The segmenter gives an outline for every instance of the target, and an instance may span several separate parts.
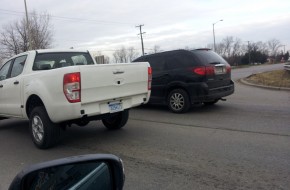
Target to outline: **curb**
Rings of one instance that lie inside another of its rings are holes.
[[[267,89],[278,90],[290,91],[290,88],[283,87],[279,87],[269,86],[261,85],[250,83],[245,80],[242,78],[243,79],[238,79],[237,81],[243,84],[255,87],[263,88]]]

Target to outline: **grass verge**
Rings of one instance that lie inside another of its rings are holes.
[[[250,76],[245,79],[247,82],[259,85],[269,86],[278,87],[283,87],[290,88],[290,71],[282,70],[275,70],[277,71],[273,71],[267,72],[254,74]]]

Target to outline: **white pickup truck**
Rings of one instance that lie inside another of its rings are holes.
[[[46,50],[38,50],[22,53],[11,58],[0,68],[0,120],[8,118],[20,118],[29,119],[29,127],[33,142],[39,148],[43,149],[48,148],[58,143],[66,126],[73,124],[84,126],[93,120],[102,120],[103,124],[109,129],[119,129],[127,123],[130,108],[147,103],[150,97],[151,89],[152,70],[148,63],[97,64],[88,51],[80,51],[70,50],[66,51]]]

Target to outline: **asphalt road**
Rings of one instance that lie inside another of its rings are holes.
[[[232,70],[232,78],[235,80],[242,78],[244,78],[252,74],[274,70],[284,69],[284,63],[280,64],[262,65],[255,66],[243,68],[235,69]]]
[[[124,160],[126,176],[125,189],[290,189],[290,91],[276,91],[251,87],[236,82],[236,93],[228,98],[226,102],[220,102],[213,106],[206,107],[200,106],[192,108],[190,112],[185,114],[172,114],[165,107],[148,106],[131,110],[129,123],[122,130],[116,131],[107,131],[100,122],[93,122],[84,128],[77,127],[69,128],[61,144],[54,148],[47,150],[39,150],[34,147],[30,139],[28,131],[28,122],[19,120],[8,120],[0,121],[0,189],[6,189],[13,178],[23,167],[34,163],[73,155],[97,153],[111,153],[119,156]],[[237,79],[262,70],[272,70],[272,65],[261,67],[238,69],[233,69],[233,78]],[[283,65],[274,65],[279,67]]]

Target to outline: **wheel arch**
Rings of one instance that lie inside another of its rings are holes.
[[[190,96],[190,94],[185,85],[184,85],[180,83],[179,84],[171,85],[167,88],[166,94],[165,98],[166,96],[166,100],[167,100],[169,95],[171,92],[172,91],[176,89],[181,89],[185,91],[187,93],[188,97],[191,97]],[[191,103],[191,99],[189,98],[189,99],[190,103]]]
[[[46,107],[44,105],[44,104],[42,100],[38,95],[33,94],[31,95],[30,95],[26,102],[26,106],[24,107],[27,109],[25,109],[27,117],[29,118],[30,115],[33,109],[34,108],[40,106]]]

